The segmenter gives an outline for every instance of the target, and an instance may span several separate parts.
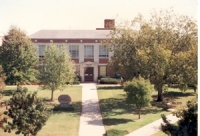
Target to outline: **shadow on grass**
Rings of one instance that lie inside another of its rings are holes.
[[[103,124],[108,126],[113,125],[124,124],[129,122],[133,122],[135,121],[130,119],[126,119],[112,118],[104,118],[103,120]]]
[[[103,120],[103,124],[107,126],[115,125],[128,123],[129,122],[133,122],[135,121],[130,119],[126,119],[112,118],[104,118]],[[97,119],[93,120],[87,122],[90,124],[97,125],[102,125],[101,122],[101,120]]]
[[[75,116],[79,115],[80,117],[81,111],[81,103],[83,102],[72,102],[68,108],[61,108],[63,107],[59,108],[58,107],[55,111],[53,110],[56,105],[56,107],[59,105],[57,104],[50,104],[52,103],[48,104],[51,105],[47,107],[53,111],[53,114],[70,113],[73,113],[73,116]]]
[[[5,90],[1,93],[5,96],[11,96],[15,90]]]
[[[99,86],[98,85],[97,90],[116,90],[123,89],[123,87],[121,86]]]
[[[167,91],[169,92],[166,92],[162,95],[165,97],[171,97],[169,96],[174,97],[176,98],[177,97],[185,97],[192,96],[196,95],[192,92],[183,92],[179,91],[181,92]]]
[[[166,91],[168,92],[164,92],[163,95],[163,99],[166,100],[174,101],[175,99],[179,99],[181,97],[195,96],[195,93],[193,92],[184,92],[178,91],[180,92],[175,91],[177,92],[173,91]],[[157,99],[157,95],[152,95],[152,96],[154,100]]]
[[[133,104],[127,104],[125,97],[122,97],[120,96],[122,96],[123,95],[118,95],[122,98],[117,98],[119,97],[113,98],[101,99],[100,101],[100,105],[103,116],[106,117],[119,115],[126,114],[138,114],[138,111]],[[141,111],[141,114],[147,114],[149,113],[156,114],[162,111],[163,111],[162,106],[158,107],[143,108]]]

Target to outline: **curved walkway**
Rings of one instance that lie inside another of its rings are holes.
[[[158,119],[160,120],[157,120],[151,123],[146,125],[146,126],[140,128],[132,132],[125,136],[150,136],[159,131],[161,131],[161,123],[163,123],[162,119]],[[174,123],[178,121],[178,118],[177,117],[172,115],[171,113],[170,115],[166,116],[167,118],[170,122],[170,123]]]

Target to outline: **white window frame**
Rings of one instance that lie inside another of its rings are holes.
[[[44,57],[45,45],[39,45],[39,57]]]
[[[99,48],[99,58],[108,58],[109,56],[109,50],[105,47],[102,45],[100,45]]]
[[[79,45],[69,45],[69,51],[71,55],[71,58],[79,58]]]
[[[94,45],[84,45],[84,57],[87,58],[94,58]]]

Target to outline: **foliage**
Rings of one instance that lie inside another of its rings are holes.
[[[81,80],[81,76],[75,76],[74,79],[73,84],[80,84]]]
[[[147,106],[150,106],[150,103],[152,99],[151,94],[154,90],[154,86],[151,84],[149,80],[145,80],[145,79],[139,76],[139,78],[133,78],[133,80],[131,81],[126,82],[125,85],[124,90],[126,93],[127,98],[126,96],[126,98],[127,102],[135,105],[138,110],[139,118],[140,120],[140,113],[141,109]]]
[[[75,68],[73,61],[71,60],[69,52],[63,47],[62,46],[61,51],[57,46],[53,44],[49,44],[51,45],[45,47],[44,58],[45,58],[42,65],[44,66],[42,67],[44,68],[40,69],[40,73],[38,77],[38,79],[44,84],[41,86],[43,89],[47,89],[51,90],[51,100],[53,100],[53,92],[57,89],[62,89],[66,83],[68,83],[72,84],[75,76],[75,71],[74,66]]]
[[[53,109],[53,111],[74,111],[74,107],[71,105],[70,105],[67,107],[62,107],[58,105],[56,105]]]
[[[2,99],[3,95],[3,91],[6,86],[4,82],[6,78],[4,74],[3,75],[3,70],[1,66],[0,67],[0,101]],[[4,123],[5,123],[7,117],[5,116],[0,112],[0,127],[3,129],[5,129]]]
[[[127,132],[129,131],[125,130],[111,129],[109,130],[107,130],[106,133],[107,136],[123,136],[129,133]]]
[[[99,76],[98,75],[97,80],[102,80],[100,79],[105,77],[104,76]]]
[[[3,72],[2,66],[0,64],[0,91],[1,93],[6,86],[5,81],[6,77],[4,73]]]
[[[6,77],[5,83],[7,84],[11,84],[28,83],[36,80],[35,75],[36,71],[37,72],[34,68],[37,64],[37,60],[36,49],[31,41],[25,33],[18,28],[16,27],[11,27],[11,28],[6,36],[5,34],[3,41],[2,46],[0,46],[0,63],[7,78]]]
[[[18,130],[14,133],[16,134],[20,134],[21,132],[25,136],[30,134],[35,135],[37,134],[40,129],[41,131],[42,126],[45,125],[46,121],[48,120],[49,114],[49,113],[45,107],[44,103],[39,99],[37,97],[37,92],[35,92],[32,94],[27,94],[28,89],[26,88],[18,87],[16,91],[13,94],[12,98],[10,98],[8,112],[4,113],[7,115],[11,118],[12,118],[12,122],[8,122],[8,124],[6,127],[5,132],[11,132],[11,130],[16,129]]]
[[[164,124],[162,124],[162,131],[168,135],[177,136],[181,135],[186,136],[196,136],[197,134],[197,118],[198,114],[197,105],[197,101],[188,101],[187,106],[187,108],[182,109],[175,112],[175,115],[180,119],[177,124],[178,125],[170,124],[170,123],[167,119],[165,115],[162,115],[162,117]]]
[[[120,80],[115,78],[111,78],[105,77],[107,78],[101,78],[100,81],[101,84],[117,84],[121,81]]]
[[[160,11],[159,13],[153,12],[150,19],[145,21],[141,14],[139,15],[130,22],[127,22],[116,27],[108,36],[112,40],[104,40],[103,44],[113,52],[110,64],[116,72],[121,73],[125,80],[130,80],[134,77],[140,75],[146,79],[149,79],[151,83],[155,85],[156,90],[158,91],[158,95],[157,100],[162,102],[163,85],[166,84],[177,83],[175,84],[185,85],[189,83],[196,84],[197,82],[197,38],[198,30],[197,26],[197,22],[191,18],[187,16],[181,15],[177,15],[173,14],[173,11]]]

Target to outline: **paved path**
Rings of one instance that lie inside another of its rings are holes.
[[[159,131],[160,131],[161,122],[162,123],[163,123],[162,119],[158,119],[160,120],[157,120],[147,125],[132,132],[125,136],[150,136]],[[173,114],[171,114],[167,116],[167,119],[171,122],[169,123],[174,123],[178,121],[178,118],[177,117],[172,115]]]
[[[81,84],[82,86],[82,113],[80,119],[79,136],[103,136],[105,133],[104,125],[103,124],[99,106],[97,93],[96,86],[94,83],[87,83]]]

